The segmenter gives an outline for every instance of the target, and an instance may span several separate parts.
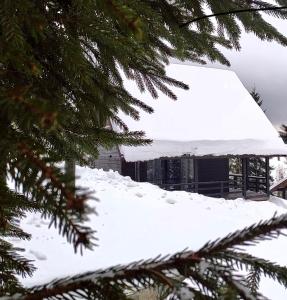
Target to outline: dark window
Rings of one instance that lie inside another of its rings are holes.
[[[147,162],[147,181],[153,183],[160,185],[168,185],[169,189],[182,188],[179,186],[173,186],[173,185],[192,182],[194,178],[193,159],[186,157],[175,159],[158,159]],[[186,189],[189,187],[183,187]]]
[[[174,184],[181,183],[181,163],[180,159],[166,159],[161,161],[161,165],[162,177],[163,184]]]
[[[156,159],[156,160],[147,161],[147,181],[153,183],[158,184],[158,185],[162,184],[162,176],[161,165],[161,161],[160,159]]]

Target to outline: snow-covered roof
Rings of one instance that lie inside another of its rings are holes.
[[[128,125],[130,130],[144,130],[147,137],[153,140],[152,145],[136,147],[121,146],[120,150],[127,161],[149,160],[161,157],[172,157],[184,155],[199,156],[211,155],[215,156],[232,155],[263,155],[274,156],[287,154],[287,148],[266,116],[247,91],[237,76],[233,71],[192,66],[188,65],[172,64],[167,67],[167,75],[188,84],[191,89],[185,90],[177,88],[172,88],[179,99],[175,102],[162,93],[158,99],[154,99],[146,92],[141,94],[135,82],[127,80],[125,86],[131,94],[154,108],[154,113],[150,114],[140,111],[140,120],[136,121],[122,113],[118,116]]]
[[[278,181],[274,182],[270,188],[270,191],[273,192],[279,190],[281,188],[286,188],[287,186],[287,177],[285,177],[283,178]]]

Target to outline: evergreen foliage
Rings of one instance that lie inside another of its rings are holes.
[[[265,176],[266,168],[266,163],[264,159],[254,157],[256,158],[250,158],[249,161],[249,171],[251,176],[260,176],[264,177]],[[265,114],[265,110],[262,108],[263,101],[261,98],[260,94],[256,91],[255,86],[250,93],[254,100],[263,111]]]
[[[266,169],[266,163],[265,159],[257,157],[251,157],[249,158],[248,159],[248,175],[251,176],[265,177]],[[232,158],[230,161],[230,166],[231,172],[237,174],[241,174],[242,172],[241,162],[240,158]],[[263,111],[265,114],[265,110],[262,109],[263,100],[262,100],[260,95],[257,91],[255,87],[251,90],[250,94],[254,100],[257,104]],[[271,169],[272,171],[272,167],[270,167]],[[272,182],[272,177],[271,180]]]
[[[18,222],[28,211],[41,212],[44,218],[49,218],[52,226],[56,226],[61,234],[77,249],[91,248],[95,242],[93,230],[81,224],[91,210],[85,203],[90,197],[89,191],[71,186],[69,176],[64,175],[58,163],[64,161],[76,161],[84,165],[98,154],[98,146],[110,147],[117,144],[138,145],[149,143],[142,132],[129,132],[127,127],[118,117],[118,112],[122,111],[135,119],[139,118],[138,109],[153,112],[142,100],[136,99],[125,90],[123,83],[123,75],[136,82],[140,90],[147,90],[157,99],[159,90],[173,99],[177,97],[168,86],[188,88],[185,84],[166,76],[165,67],[170,57],[203,63],[206,58],[229,66],[229,62],[216,46],[239,49],[240,23],[246,31],[255,33],[262,40],[275,41],[286,46],[287,39],[263,19],[259,11],[217,16],[212,20],[206,18],[195,23],[191,20],[204,17],[206,8],[214,13],[238,9],[263,8],[270,4],[257,0],[193,0],[170,1],[160,0],[116,0],[0,0],[0,128],[1,132],[0,149],[1,159],[0,168],[0,295],[6,295],[23,291],[15,275],[30,276],[33,271],[32,263],[19,255],[20,249],[14,248],[7,238],[14,237],[29,239],[30,235],[20,230]],[[117,295],[117,299],[126,297],[119,285],[112,285],[105,278],[94,283],[82,281],[83,294],[93,291],[101,297],[113,299],[105,295]],[[286,10],[269,10],[265,13],[281,18],[287,18]],[[222,282],[240,291],[236,282],[221,273]],[[123,131],[118,132],[105,127],[109,119]],[[140,279],[161,278],[151,271]],[[7,185],[8,178],[13,180],[15,186],[12,191]],[[285,1],[277,0],[277,4],[284,5]],[[92,288],[98,285],[100,293]],[[184,24],[191,21],[191,25]]]
[[[250,93],[254,100],[258,105],[260,107],[261,107],[263,103],[263,99],[262,101],[260,94],[256,91],[255,86]]]
[[[287,141],[287,125],[282,124],[279,130],[279,134],[280,136],[283,140],[286,145]]]
[[[58,279],[44,285],[31,288],[17,296],[19,300],[56,299],[132,299],[132,295],[137,291],[147,288],[161,288],[163,299],[246,299],[250,300],[259,299],[266,299],[257,291],[261,275],[269,277],[287,287],[287,269],[269,261],[255,257],[245,252],[241,247],[254,245],[263,240],[277,238],[286,227],[287,223],[287,214],[279,216],[275,216],[269,220],[260,222],[244,229],[230,234],[223,238],[205,244],[197,251],[188,250],[169,256],[163,257],[159,256],[145,261],[134,262],[128,265],[111,267],[107,269],[84,273],[76,276]]]

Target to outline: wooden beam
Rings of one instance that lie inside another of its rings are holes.
[[[76,171],[76,165],[74,160],[66,160],[65,163],[65,174],[70,177],[69,178],[70,180],[67,185],[71,192],[75,192],[75,185],[76,175],[75,177]]]
[[[194,192],[198,193],[198,160],[196,159],[194,159],[194,180],[195,184],[194,188]]]
[[[250,172],[249,174],[250,165],[250,161],[249,157],[244,158],[246,159],[246,191],[250,189],[249,184],[249,176]]]
[[[265,157],[265,161],[266,165],[265,163],[266,179],[266,193],[269,198],[270,194],[270,172],[269,157]]]
[[[137,161],[137,163],[136,161],[134,165],[135,169],[135,179],[138,183],[140,180],[140,162]]]
[[[248,198],[247,197],[247,182],[248,178],[247,169],[247,158],[242,158],[242,194],[244,199]]]

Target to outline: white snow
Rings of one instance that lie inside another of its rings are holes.
[[[199,274],[204,275],[205,271],[207,270],[210,265],[209,263],[204,260],[202,260],[199,264]]]
[[[48,258],[42,253],[34,250],[30,250],[29,253],[33,255],[37,260],[45,260]]]
[[[172,88],[179,99],[175,102],[163,94],[159,94],[159,99],[153,99],[148,92],[141,94],[135,82],[126,80],[125,85],[128,91],[134,96],[142,100],[147,104],[154,108],[154,113],[150,114],[140,111],[141,118],[138,122],[121,112],[119,116],[128,126],[130,130],[144,130],[147,137],[154,141],[151,145],[138,147],[121,146],[120,150],[127,161],[147,160],[162,157],[172,157],[186,154],[199,156],[210,155],[242,155],[246,154],[269,155],[287,154],[287,148],[279,137],[277,132],[265,115],[244,87],[235,73],[231,71],[184,65],[173,64],[167,67],[167,75],[189,84],[190,89],[188,91],[176,88]]]
[[[55,228],[48,229],[47,220],[42,221],[39,214],[28,214],[21,224],[24,230],[32,234],[32,241],[17,241],[16,246],[26,248],[24,255],[28,258],[34,260],[37,269],[33,277],[21,279],[25,286],[29,286],[44,283],[57,277],[65,276],[131,262],[142,259],[155,257],[159,254],[169,254],[180,251],[188,247],[193,250],[199,249],[207,241],[222,237],[231,232],[264,219],[270,218],[277,210],[278,214],[287,213],[286,201],[273,197],[271,201],[259,202],[247,201],[242,199],[230,200],[210,198],[202,195],[180,191],[165,191],[156,186],[146,183],[133,182],[129,177],[124,177],[113,171],[105,172],[101,170],[77,167],[77,174],[81,177],[77,183],[93,190],[101,202],[91,201],[90,205],[96,207],[99,216],[90,215],[89,225],[97,231],[96,235],[99,239],[98,246],[92,251],[85,251],[83,256],[74,253],[72,248],[63,237],[59,236]],[[250,253],[286,265],[287,261],[286,251],[287,247],[287,237],[281,237],[275,240],[263,242],[256,246],[247,248]],[[272,281],[263,278],[260,291],[271,299],[277,300],[286,299],[287,292]],[[203,264],[199,267],[204,271],[207,266]]]
[[[182,287],[178,290],[180,291],[177,291],[176,295],[178,296],[180,300],[190,300],[194,299],[194,295],[195,296],[193,292],[186,287]]]

